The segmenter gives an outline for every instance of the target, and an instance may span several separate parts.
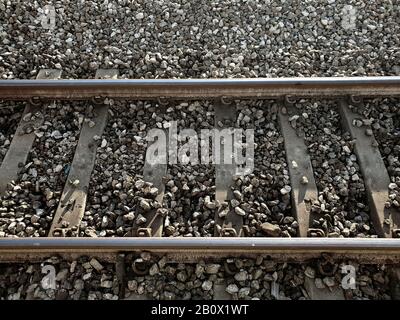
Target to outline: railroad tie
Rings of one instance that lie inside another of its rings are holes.
[[[158,193],[155,199],[158,203],[162,205],[165,191],[165,187],[164,178],[166,176],[168,167],[168,152],[166,155],[165,163],[157,162],[159,163],[152,164],[149,158],[151,155],[146,151],[145,163],[143,170],[143,177],[145,181],[151,183],[158,189]],[[164,224],[164,217],[161,213],[163,212],[153,207],[145,216],[146,220],[145,226],[140,227],[136,231],[136,236],[143,237],[162,237]],[[165,129],[166,137],[166,145],[168,145],[170,138],[167,131]]]
[[[345,297],[343,289],[338,285],[334,285],[336,286],[330,288],[326,287],[322,288],[318,287],[315,283],[315,279],[306,276],[304,280],[304,286],[311,300],[345,300]]]
[[[400,300],[400,269],[398,266],[394,266],[390,268],[389,278],[390,277],[391,296],[393,300]]]
[[[291,195],[294,215],[299,224],[298,233],[300,237],[307,237],[310,229],[310,222],[316,218],[311,212],[312,201],[318,199],[318,193],[313,172],[313,169],[308,151],[303,139],[297,135],[295,130],[291,127],[289,119],[291,108],[288,104],[287,106],[281,106],[278,114],[281,130],[284,140],[287,161],[289,169],[291,188]]]
[[[214,293],[213,298],[213,300],[232,300],[232,296],[226,291],[227,286],[227,282],[225,281],[221,282],[223,283],[215,283],[213,289]]]
[[[95,162],[97,149],[99,141],[94,140],[95,136],[101,137],[106,125],[109,106],[100,102],[94,109],[94,117],[82,124],[80,135],[66,184],[65,184],[62,195],[49,232],[49,236],[78,236],[79,226],[84,214],[85,210],[91,174],[93,170]],[[118,70],[114,69],[101,69],[96,72],[96,79],[116,79],[118,75]]]
[[[236,173],[236,168],[235,159],[232,157],[231,163],[225,163],[224,159],[225,155],[224,143],[223,143],[220,138],[218,142],[216,138],[213,145],[214,150],[213,155],[215,158],[217,148],[219,151],[219,163],[215,163],[215,172],[216,178],[215,182],[216,186],[216,192],[215,199],[221,206],[217,210],[215,216],[215,223],[214,236],[224,236],[239,237],[243,236],[243,217],[235,213],[235,210],[229,210],[223,219],[220,216],[221,211],[228,210],[229,206],[228,202],[233,198],[231,187],[233,183],[233,179]],[[215,115],[215,128],[219,131],[227,130],[233,127],[236,119],[236,114],[235,105],[232,103],[228,104],[216,101],[214,109]]]
[[[377,234],[381,237],[396,237],[400,236],[399,232],[400,224],[400,212],[392,208],[388,208],[384,205],[388,201],[390,179],[378,147],[378,143],[373,135],[367,135],[366,131],[370,127],[364,125],[360,127],[353,124],[359,119],[364,123],[365,118],[361,115],[355,113],[349,108],[348,103],[344,100],[339,101],[339,109],[343,126],[350,132],[355,144],[355,150],[364,180],[367,195],[370,206],[371,217]]]
[[[25,108],[15,134],[13,138],[8,151],[2,162],[0,169],[0,195],[2,195],[6,192],[8,184],[12,181],[16,181],[19,173],[25,164],[36,137],[35,130],[36,128],[40,127],[44,120],[43,107],[39,101],[38,103],[28,103]],[[53,69],[41,69],[36,78],[38,80],[55,80],[60,78],[62,71]],[[31,102],[35,101],[31,98]]]

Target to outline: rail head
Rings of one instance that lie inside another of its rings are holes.
[[[354,238],[224,238],[169,238],[153,237],[149,238],[137,237],[127,238],[6,238],[0,239],[0,262],[7,262],[40,261],[50,256],[71,257],[78,257],[82,255],[105,257],[110,260],[114,259],[121,253],[139,254],[144,251],[156,256],[165,256],[169,261],[180,262],[195,262],[201,259],[219,261],[228,258],[238,257],[243,258],[254,258],[260,256],[279,261],[300,262],[312,259],[320,259],[327,255],[336,260],[353,260],[365,263],[393,263],[398,264],[400,260],[400,239]]]
[[[0,100],[27,100],[37,98],[46,100],[50,99],[71,100],[83,100],[97,98],[130,99],[136,100],[145,99],[158,99],[163,98],[180,100],[185,99],[212,99],[226,97],[233,99],[278,99],[289,95],[301,98],[335,98],[348,96],[379,97],[400,96],[400,76],[391,76],[387,77],[321,77],[299,78],[265,78],[221,79],[93,79],[67,80],[0,80]]]
[[[71,250],[83,248],[88,249],[121,250],[133,251],[138,250],[194,250],[198,249],[205,250],[263,250],[267,251],[282,250],[318,250],[322,251],[349,250],[360,251],[377,250],[391,250],[400,252],[400,239],[362,238],[248,238],[231,237],[193,238],[135,237],[91,238],[66,238],[46,237],[44,238],[4,238],[0,239],[0,252],[13,249],[17,250],[42,249]]]

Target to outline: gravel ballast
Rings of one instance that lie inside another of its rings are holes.
[[[11,103],[0,104],[0,164],[1,164],[10,146],[13,137],[15,133],[24,109],[24,103],[19,103],[15,104]]]
[[[400,7],[398,3],[391,1],[329,1],[320,5],[307,1],[250,1],[246,2],[225,0],[205,1],[149,1],[107,0],[102,2],[77,0],[57,1],[52,2],[55,9],[54,27],[47,19],[51,14],[46,1],[29,2],[0,0],[0,39],[3,45],[0,54],[0,73],[2,79],[22,78],[35,78],[39,68],[52,68],[63,69],[64,78],[93,78],[97,68],[119,68],[123,76],[131,78],[208,78],[286,76],[327,76],[400,75],[399,24]]]
[[[296,236],[298,224],[292,216],[291,203],[290,182],[284,147],[284,140],[280,130],[277,118],[277,107],[267,101],[241,102],[237,105],[238,113],[236,128],[254,129],[254,171],[235,181],[232,188],[235,196],[234,205],[231,200],[231,207],[236,205],[245,212],[244,223],[248,228],[246,236],[271,237],[281,236],[286,237]]]
[[[168,212],[164,225],[164,236],[180,236],[191,237],[214,236],[215,214],[217,205],[215,201],[215,169],[212,163],[202,163],[201,155],[202,130],[210,130],[214,128],[214,108],[213,103],[206,101],[194,101],[167,106],[163,119],[163,126],[174,140],[171,125],[176,125],[177,132],[176,151],[170,150],[174,155],[177,150],[176,162],[170,157],[166,179],[164,205]],[[185,147],[192,141],[198,153],[192,156],[190,149],[183,153]],[[195,140],[182,136],[189,128],[196,136]],[[173,145],[175,141],[168,141],[169,146]]]
[[[371,100],[366,100],[362,105],[356,106],[350,106],[354,112],[358,113],[364,117],[364,122],[361,122],[361,126],[365,127],[365,133],[369,135],[371,130],[377,141],[379,150],[388,172],[390,179],[390,184],[388,185],[389,197],[387,204],[395,209],[400,210],[400,107],[400,103],[398,99],[375,99]]]
[[[85,104],[77,103],[75,104],[65,104],[61,107],[57,104],[51,104],[45,107],[41,116],[45,118],[43,124],[35,130],[36,138],[25,165],[20,172],[18,180],[9,184],[6,194],[0,198],[0,237],[11,236],[23,237],[30,236],[36,237],[47,235],[61,196],[68,174],[78,140],[81,126],[85,118]]]
[[[109,117],[107,125],[101,137],[96,137],[99,141],[95,164],[89,185],[89,190],[86,211],[80,226],[80,236],[100,237],[117,236],[123,236],[129,232],[138,217],[136,207],[140,201],[136,195],[146,196],[142,192],[147,194],[146,187],[139,181],[143,181],[142,177],[146,151],[146,133],[151,128],[155,128],[158,116],[156,112],[157,104],[141,101],[132,103],[125,101],[121,101],[112,106],[109,110]],[[154,199],[158,192],[152,194],[151,198]]]
[[[0,300],[40,299],[51,300],[85,300],[150,299],[162,300],[185,299],[196,299],[211,300],[216,294],[221,295],[222,291],[233,299],[246,300],[254,299],[269,300],[302,300],[310,298],[305,283],[309,277],[319,288],[329,290],[348,282],[343,280],[345,275],[341,273],[342,267],[354,267],[355,277],[355,287],[344,290],[344,298],[352,300],[368,300],[372,299],[391,300],[389,265],[369,265],[359,264],[353,261],[336,262],[336,272],[328,275],[321,274],[318,267],[318,261],[311,261],[305,264],[279,263],[260,257],[256,259],[230,259],[218,262],[178,263],[168,262],[164,257],[155,259],[145,253],[139,257],[127,257],[125,261],[126,282],[123,296],[114,264],[104,261],[100,258],[83,256],[75,260],[65,260],[55,257],[50,258],[40,263],[14,264],[0,264]],[[133,264],[138,262],[145,262],[148,267],[146,275],[135,275]],[[44,273],[55,274],[55,281],[46,281],[50,277]]]
[[[325,236],[334,237],[376,237],[369,214],[369,208],[363,179],[354,149],[354,144],[349,133],[341,129],[340,116],[336,107],[335,103],[327,101],[319,102],[304,101],[296,104],[290,111],[294,113],[288,119],[291,125],[298,135],[303,136],[309,152],[319,195],[317,201],[312,204],[312,212],[319,216],[318,220],[314,220],[311,227],[322,230]]]
[[[141,79],[294,77],[339,76],[400,76],[400,2],[388,0],[329,0],[324,2],[275,0],[187,0],[158,1],[104,0],[64,0],[46,1],[0,0],[0,80],[35,79],[41,68],[62,69],[62,77],[68,79],[94,78],[97,69],[119,69],[120,78]],[[213,165],[169,165],[166,177],[165,195],[162,204],[155,200],[159,191],[142,176],[147,144],[145,137],[150,128],[168,129],[166,122],[178,119],[178,127],[197,130],[214,127],[213,103],[209,102],[172,102],[164,107],[160,102],[110,102],[110,114],[104,135],[100,137],[95,166],[89,187],[86,211],[80,226],[80,237],[100,237],[129,236],[132,229],[145,224],[146,212],[161,208],[166,216],[163,236],[209,237],[214,235],[215,215],[218,205],[215,201],[215,169]],[[182,299],[213,299],[220,284],[233,299],[301,300],[309,298],[305,284],[310,279],[318,287],[330,290],[343,278],[340,263],[334,275],[321,274],[317,261],[301,264],[279,263],[266,259],[233,259],[215,262],[173,263],[144,254],[140,257],[127,257],[126,264],[127,282],[122,294],[115,265],[94,257],[82,257],[73,261],[64,261],[54,257],[41,263],[0,264],[0,300],[38,299],[109,300],[137,297],[163,300]],[[291,120],[293,127],[303,136],[311,157],[319,195],[312,208],[321,218],[312,222],[312,228],[330,237],[377,237],[370,218],[364,183],[350,135],[341,129],[339,115],[329,102],[303,101],[296,105],[296,117]],[[38,237],[47,235],[69,171],[85,112],[83,105],[63,102],[43,109],[46,115],[28,159],[17,181],[9,186],[8,194],[0,199],[0,237]],[[265,101],[251,102],[238,102],[236,127],[247,128],[255,127],[255,169],[249,176],[231,181],[234,198],[229,208],[242,216],[248,237],[296,237],[298,223],[292,215],[291,187],[283,140],[277,120],[277,105]],[[390,177],[388,206],[400,209],[400,110],[398,100],[367,100],[364,108],[355,108],[365,116],[372,129],[365,134],[374,134]],[[344,292],[346,299],[391,299],[389,265],[362,265],[345,260],[356,268],[356,288]],[[0,102],[0,164],[4,158],[25,105]],[[56,289],[43,289],[43,265],[53,266],[56,272]],[[131,265],[136,258],[149,264],[149,274],[137,275]],[[226,272],[224,264],[230,264],[234,272]]]

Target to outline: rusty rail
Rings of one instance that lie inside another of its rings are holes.
[[[228,79],[224,80],[208,79],[174,80],[19,80],[0,80],[0,99],[19,100],[29,100],[38,107],[41,100],[68,99],[79,100],[92,99],[98,102],[104,98],[155,99],[213,99],[224,98],[235,99],[258,98],[307,97],[338,98],[351,96],[376,97],[400,96],[400,77],[371,77],[349,78],[335,78]],[[400,239],[354,238],[267,238],[192,238],[126,237],[124,238],[0,238],[0,261],[22,259],[37,259],[43,256],[58,254],[103,254],[113,256],[121,252],[140,252],[144,250],[159,254],[164,254],[179,260],[214,257],[220,259],[233,256],[255,256],[260,254],[265,256],[278,257],[283,260],[293,259],[297,261],[303,259],[320,257],[322,252],[348,259],[354,258],[371,263],[375,262],[400,261]],[[380,188],[386,190],[385,185]]]
[[[264,78],[242,79],[141,79],[101,80],[97,79],[73,80],[0,80],[0,99],[9,100],[44,99],[66,99],[77,100],[109,98],[134,99],[207,99],[225,97],[241,99],[256,99],[279,98],[286,96],[335,98],[349,96],[377,97],[400,96],[400,77],[395,75],[390,77],[346,77],[304,78]]]
[[[112,260],[122,252],[138,253],[146,251],[156,255],[165,255],[169,260],[187,262],[202,259],[219,260],[231,257],[255,257],[259,255],[281,261],[305,261],[309,259],[320,258],[322,254],[327,255],[335,259],[353,259],[367,263],[397,263],[400,259],[400,239],[338,238],[242,238],[238,237],[232,238],[228,237],[216,238],[197,238],[127,237],[119,238],[6,238],[0,239],[0,261],[38,261],[46,257],[57,255],[64,257],[87,255],[94,255],[103,256]]]

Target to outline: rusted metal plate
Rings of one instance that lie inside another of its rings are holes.
[[[319,197],[314,177],[312,165],[308,151],[303,139],[297,136],[296,132],[291,126],[289,120],[290,116],[289,113],[291,108],[287,108],[282,106],[279,111],[279,120],[282,133],[284,139],[287,162],[289,167],[290,181],[292,189],[291,191],[292,203],[294,214],[299,224],[298,233],[300,237],[307,237],[307,234],[310,227],[310,222],[313,217],[310,215],[311,202]],[[305,178],[308,182],[304,183]]]
[[[93,80],[64,80],[59,83],[52,81],[14,80],[0,80],[0,99],[25,99],[33,97],[40,97],[46,99],[90,99],[95,96],[115,98],[146,99],[157,99],[161,97],[179,99],[204,99],[219,98],[223,96],[242,99],[249,98],[281,98],[288,95],[299,97],[344,97],[349,95],[382,97],[395,96],[400,96],[400,76],[390,77],[333,77],[319,78],[315,77],[307,78],[265,78],[243,79],[139,79],[107,81]]]
[[[400,228],[400,212],[392,208],[386,208],[385,204],[388,199],[390,179],[379,150],[378,145],[374,136],[367,136],[365,132],[367,128],[366,126],[358,127],[352,124],[357,119],[362,120],[362,116],[354,113],[349,108],[346,102],[343,100],[339,102],[339,108],[343,125],[350,133],[355,141],[355,150],[364,180],[365,186],[369,201],[371,216],[377,234],[381,237],[392,237],[394,229]]]
[[[224,202],[229,202],[233,196],[231,187],[234,182],[233,179],[236,173],[236,165],[232,153],[232,163],[225,163],[225,143],[220,138],[220,141],[215,141],[215,143],[213,155],[215,156],[218,151],[219,154],[220,162],[215,164],[215,176],[216,192],[215,199],[221,204]],[[234,210],[230,210],[224,218],[219,218],[219,211],[223,208],[218,208],[215,217],[215,223],[214,236],[243,236],[243,217],[235,213]],[[216,100],[214,109],[215,117],[215,128],[218,130],[233,128],[236,118],[236,113],[235,106],[231,104],[225,104]],[[221,226],[221,230],[216,226]]]
[[[92,171],[95,163],[98,141],[93,140],[95,136],[101,137],[107,122],[108,109],[108,105],[101,104],[95,110],[95,117],[90,120],[96,124],[92,127],[89,126],[89,122],[85,121],[83,123],[78,143],[67,181],[64,188],[59,205],[56,212],[50,229],[49,236],[78,236],[78,228],[85,211],[88,190]],[[118,75],[118,71],[114,69],[108,70],[98,70],[95,77],[101,77],[116,78]],[[78,180],[78,184],[74,183]]]
[[[307,277],[306,276],[304,285],[307,292],[311,300],[345,300],[343,289],[337,285],[333,287],[318,288],[315,283],[315,279],[312,279]]]
[[[25,108],[19,124],[8,151],[2,162],[0,169],[0,195],[4,193],[9,182],[16,180],[21,169],[25,164],[29,153],[36,137],[34,129],[40,127],[44,120],[43,107],[42,105],[36,105],[28,104]],[[61,77],[61,70],[47,69],[41,69],[37,75],[37,79],[57,79]]]

